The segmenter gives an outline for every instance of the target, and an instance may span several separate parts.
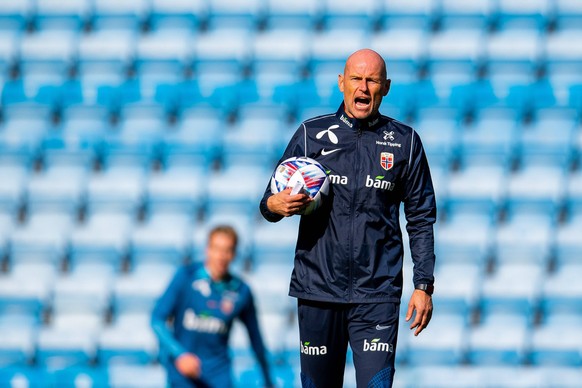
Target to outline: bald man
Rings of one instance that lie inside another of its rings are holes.
[[[402,292],[403,243],[399,220],[400,203],[404,204],[414,270],[412,279],[415,289],[409,301],[406,318],[416,336],[423,331],[431,320],[435,262],[433,228],[436,218],[436,202],[428,164],[419,136],[411,127],[379,113],[381,102],[391,88],[383,58],[375,51],[364,49],[354,53],[347,59],[343,74],[338,75],[338,86],[343,95],[343,101],[337,112],[304,121],[292,137],[280,161],[293,157],[305,156],[315,159],[325,167],[331,183],[330,193],[316,212],[301,216],[289,294],[298,299],[298,316],[300,335],[301,379],[303,387],[342,387],[348,343],[352,349],[358,387],[392,387],[400,303]],[[305,194],[290,195],[290,188],[273,195],[268,184],[259,207],[264,218],[272,222],[298,214],[311,199]]]

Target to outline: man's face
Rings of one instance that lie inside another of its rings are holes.
[[[236,249],[234,239],[229,234],[218,232],[210,236],[206,251],[206,266],[214,280],[220,280],[227,274],[230,264],[235,257],[235,251]]]
[[[376,114],[379,110],[380,105],[384,96],[388,93],[390,86],[390,80],[386,79],[384,66],[381,59],[371,54],[360,53],[362,54],[351,56],[346,63],[344,74],[340,74],[338,78],[338,83],[340,90],[343,94],[346,113],[349,117],[359,119],[366,119]]]

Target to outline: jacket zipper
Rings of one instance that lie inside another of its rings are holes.
[[[362,133],[361,128],[358,128],[357,132],[355,152],[355,159],[354,163],[355,179],[351,204],[351,226],[350,241],[348,275],[349,273],[348,296],[348,300],[351,304],[353,300],[353,270],[354,264],[353,257],[355,257],[354,253],[354,238],[353,240],[355,225],[357,196],[359,184],[359,172],[360,164],[359,151]]]

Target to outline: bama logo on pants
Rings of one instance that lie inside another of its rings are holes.
[[[317,356],[327,354],[327,347],[325,346],[314,346],[308,341],[302,342],[300,341],[301,354]]]
[[[372,339],[369,343],[366,339],[364,339],[363,350],[365,352],[371,351],[380,352],[393,352],[393,344],[380,342],[380,338],[374,338],[376,339]]]

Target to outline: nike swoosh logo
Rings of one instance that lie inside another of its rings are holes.
[[[324,149],[322,149],[321,154],[323,156],[325,156],[335,152],[341,150],[340,148],[336,149],[333,149],[328,151]]]
[[[383,326],[378,324],[375,328],[377,329],[375,330],[385,330],[391,328],[391,325]]]

